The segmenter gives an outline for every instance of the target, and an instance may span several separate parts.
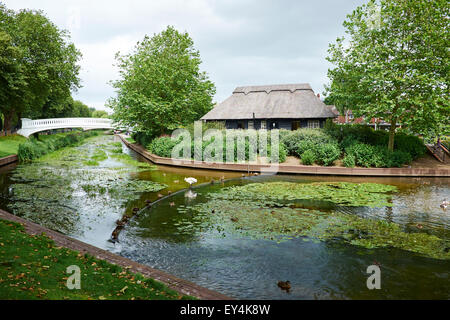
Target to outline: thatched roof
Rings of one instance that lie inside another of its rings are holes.
[[[244,119],[253,119],[253,113],[255,119],[273,119],[277,118],[282,119],[319,118],[332,118],[336,116],[314,93],[309,84],[288,84],[284,85],[250,86],[236,88],[231,96],[221,103],[215,105],[213,109],[200,119],[205,120],[221,120]]]

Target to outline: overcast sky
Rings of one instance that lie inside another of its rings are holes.
[[[280,0],[276,1],[254,0],[127,0],[1,0],[8,8],[17,10],[23,8],[40,9],[58,26],[70,31],[72,40],[83,55],[81,62],[81,76],[83,86],[73,97],[97,109],[105,109],[104,105],[107,99],[115,94],[108,82],[118,77],[118,70],[114,66],[114,54],[118,51],[125,53],[132,52],[134,45],[145,36],[160,32],[169,24],[181,31],[187,31],[194,40],[194,46],[199,50],[203,63],[201,67],[216,85],[215,101],[219,102],[228,97],[236,86],[295,83],[310,83],[314,91],[323,94],[323,85],[327,83],[327,71],[329,65],[326,59],[328,44],[344,34],[343,22],[347,15],[367,0]]]

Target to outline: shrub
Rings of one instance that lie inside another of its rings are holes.
[[[281,140],[285,145],[287,149],[288,154],[292,155],[301,156],[301,154],[309,148],[309,146],[327,143],[333,143],[337,141],[321,129],[299,129],[288,133],[283,133],[283,137]]]
[[[151,143],[154,137],[155,136],[151,136],[146,133],[142,132],[137,132],[132,134],[132,138],[139,144],[143,146],[146,146]]]
[[[316,161],[317,163],[325,166],[329,166],[333,164],[335,160],[339,159],[341,152],[341,151],[338,145],[336,144],[328,143],[324,143],[326,144],[321,144],[316,146],[315,149]]]
[[[426,148],[423,142],[419,137],[412,135],[408,135],[401,133],[395,135],[394,142],[394,150],[401,151],[405,152],[409,154],[413,160],[415,160],[423,156],[426,152]],[[387,142],[389,140],[386,140],[386,144]]]
[[[406,152],[399,150],[389,151],[387,147],[383,146],[373,146],[361,143],[357,143],[347,148],[346,151],[347,155],[353,155],[354,157],[355,164],[365,167],[400,167],[405,164],[408,164],[412,162],[412,158],[410,154]]]
[[[387,164],[388,167],[401,167],[405,164],[410,164],[413,160],[410,154],[406,152],[399,150],[394,150],[394,152],[389,152],[389,156]]]
[[[302,164],[307,165],[311,165],[315,162],[316,158],[315,152],[312,150],[307,150],[302,154],[301,158]]]
[[[295,150],[295,154],[300,156],[305,152],[309,150],[315,152],[315,150],[317,146],[317,144],[310,140],[302,140],[304,141],[300,141],[296,146]]]
[[[347,154],[353,154],[355,158],[355,163],[360,166],[364,167],[368,167],[377,166],[378,161],[377,148],[373,146],[367,144],[361,143],[355,143],[349,147],[345,150]]]
[[[266,154],[270,162],[271,154],[271,145],[268,140],[267,151],[258,149],[259,145],[254,143],[254,141],[247,136],[245,131],[239,130],[222,131],[223,142],[222,143],[223,148],[222,153],[223,161],[226,161],[227,152],[226,147],[226,140],[227,134],[234,139],[234,144],[233,157],[234,161],[238,161],[238,156],[246,160],[255,161],[258,154]],[[173,140],[169,137],[160,137],[153,140],[147,147],[150,152],[162,157],[171,157],[173,147],[179,143],[183,139],[177,140]],[[287,154],[286,148],[283,143],[279,143],[279,162],[285,162]],[[215,137],[213,136],[210,140],[202,141],[202,152],[203,160],[205,160],[205,150],[210,144],[214,142]],[[244,154],[242,155],[238,154],[237,142],[239,138],[244,138]],[[193,138],[191,142],[187,142],[191,151],[191,158],[195,158],[195,144]],[[250,153],[250,150],[255,150],[257,154]],[[213,148],[211,156],[215,156]],[[258,137],[256,137],[256,142],[258,143]],[[187,157],[184,155],[180,154],[180,158],[182,156]],[[248,158],[252,155],[251,159]]]
[[[355,157],[354,155],[350,153],[351,154],[346,154],[344,158],[343,159],[343,163],[345,167],[347,167],[351,168],[355,167]]]
[[[147,147],[148,150],[152,153],[161,157],[166,157],[170,158],[172,155],[172,150],[174,146],[178,143],[178,140],[172,140],[171,137],[165,136],[164,137],[160,137],[153,140]]]

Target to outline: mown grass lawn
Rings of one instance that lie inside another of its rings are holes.
[[[1,136],[0,139],[0,157],[3,157],[15,154],[17,154],[18,149],[19,145],[27,140],[28,139],[20,135],[14,134],[15,135]]]
[[[168,288],[163,284],[104,261],[66,248],[56,246],[52,240],[44,235],[28,235],[20,224],[0,219],[0,299],[74,299],[78,300],[93,299],[107,300],[112,299],[139,299],[154,300],[193,299],[193,297],[184,296]],[[72,274],[66,273],[67,266],[76,265],[81,269],[81,289],[75,289],[69,290],[66,285],[68,277]]]

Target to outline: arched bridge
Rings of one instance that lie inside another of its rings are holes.
[[[22,118],[22,127],[17,133],[23,136],[28,137],[34,133],[49,130],[55,129],[74,128],[82,128],[83,130],[102,129],[114,129],[113,122],[111,119],[101,118],[62,118],[44,119],[34,120],[30,119]]]

